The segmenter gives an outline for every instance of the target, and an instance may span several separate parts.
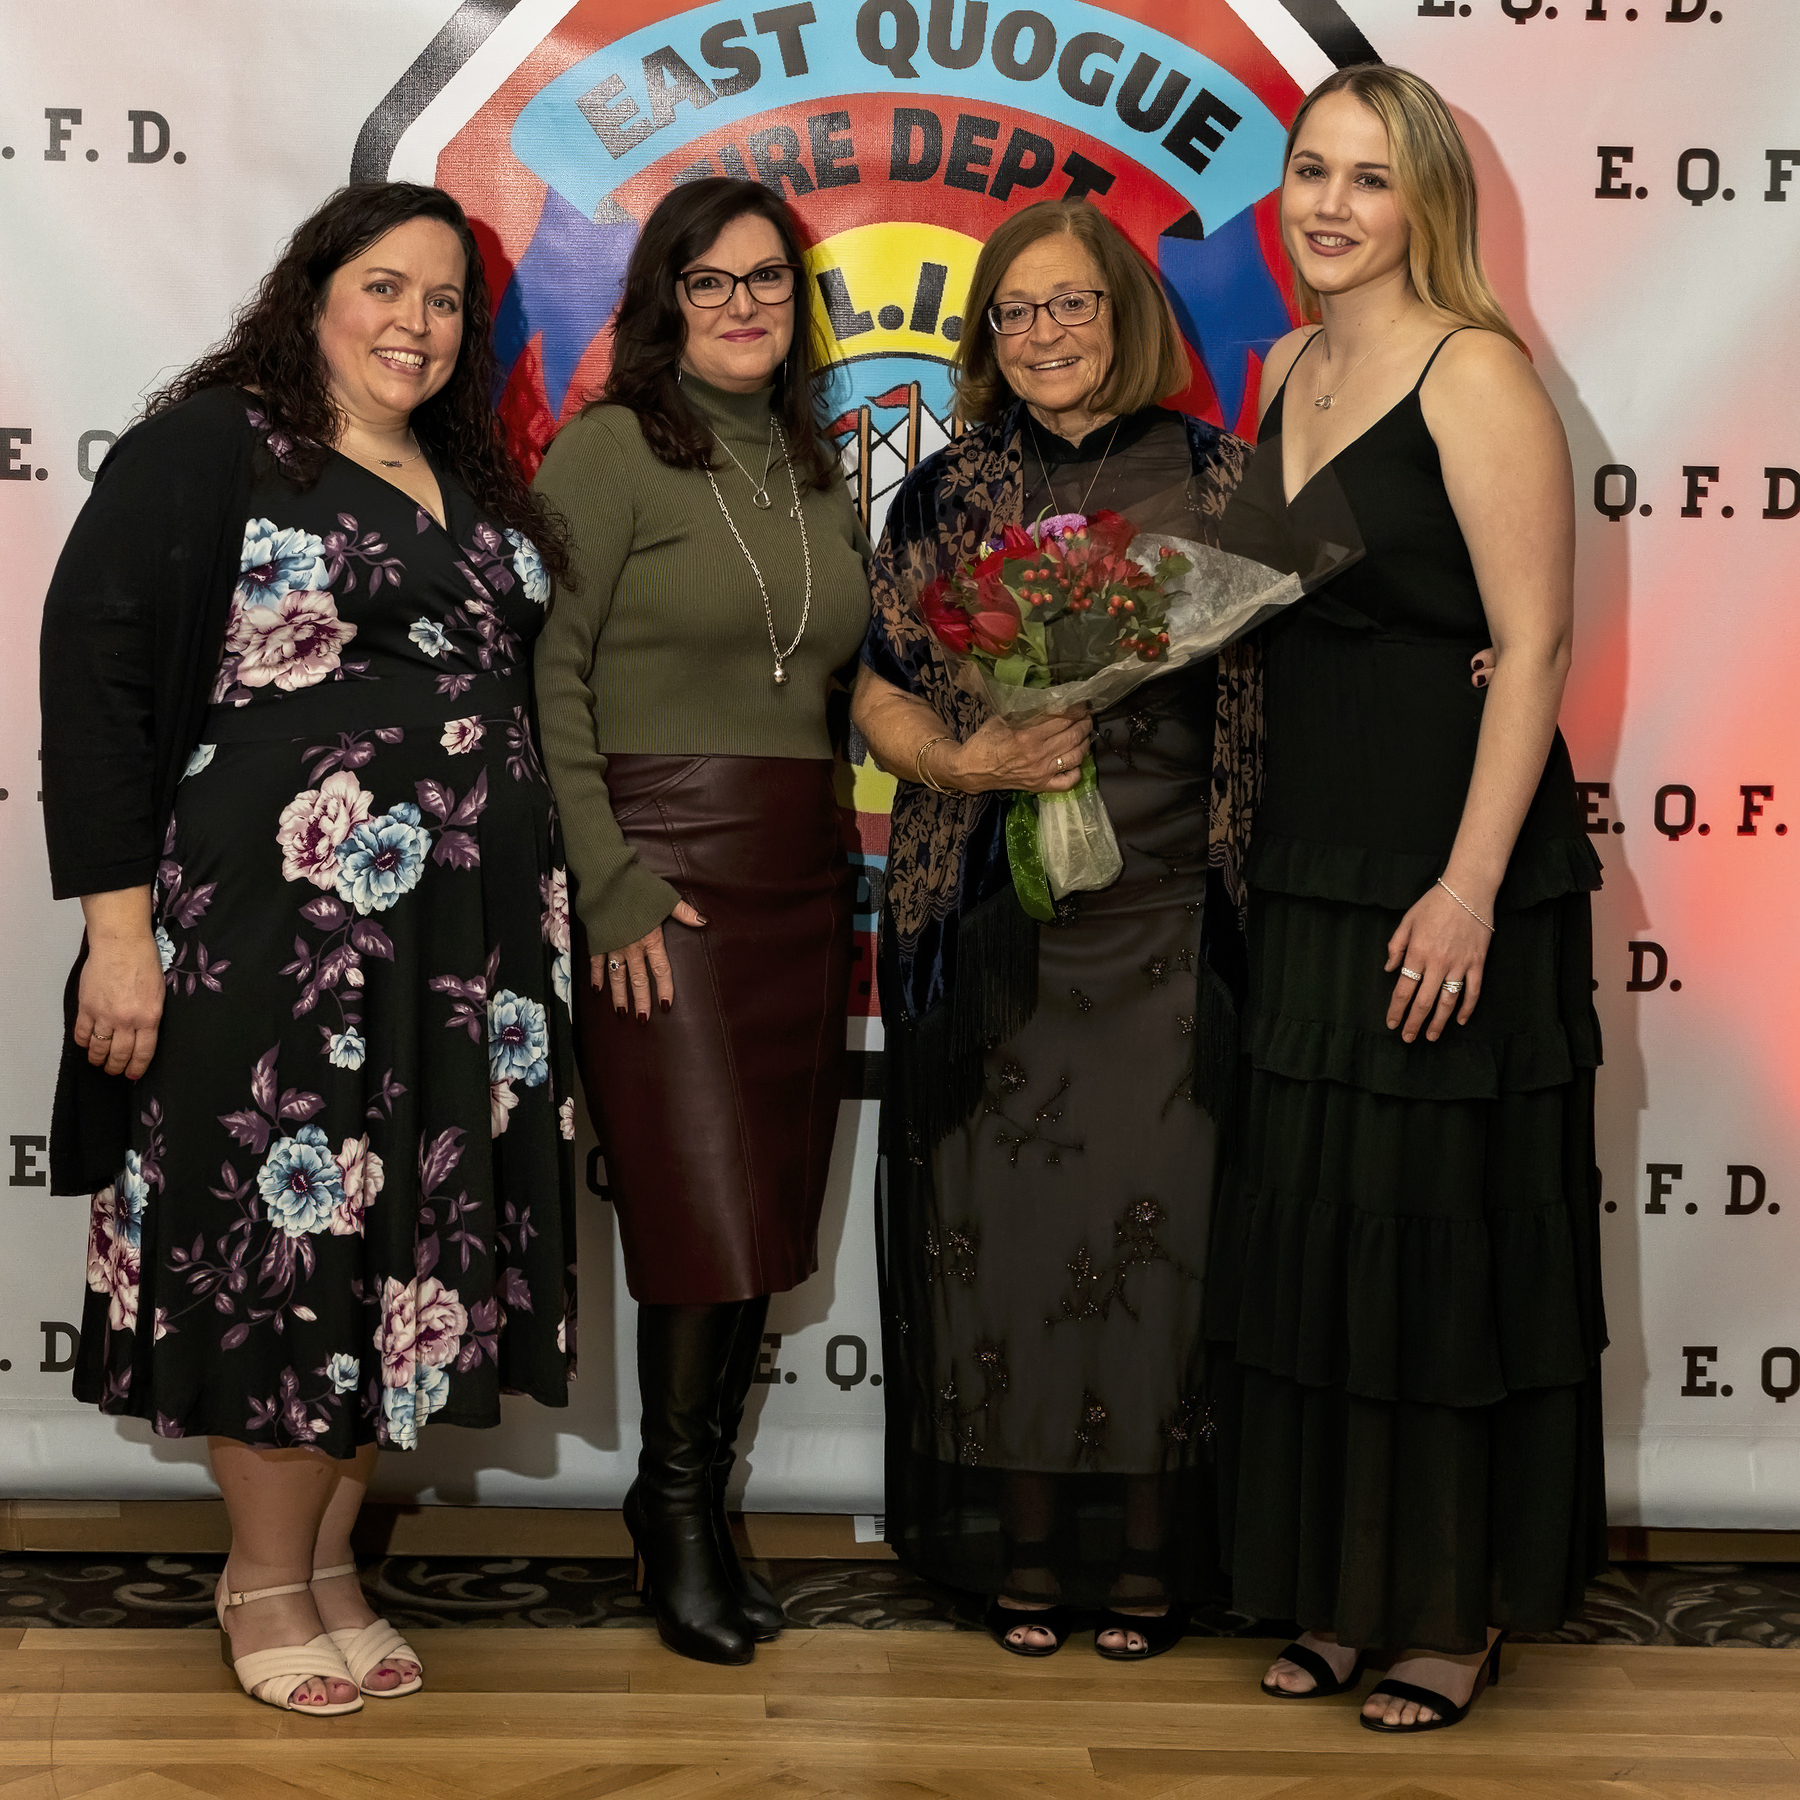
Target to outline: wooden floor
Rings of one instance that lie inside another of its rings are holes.
[[[711,1669],[673,1657],[646,1630],[435,1630],[419,1635],[430,1682],[426,1693],[329,1722],[276,1713],[238,1695],[208,1632],[0,1630],[0,1800],[239,1800],[477,1800],[677,1799],[886,1800],[1261,1800],[1422,1800],[1604,1795],[1696,1800],[1800,1795],[1800,1651],[1526,1647],[1506,1652],[1503,1682],[1455,1732],[1388,1740],[1358,1729],[1353,1701],[1287,1704],[1263,1700],[1254,1686],[1273,1644],[1193,1640],[1145,1668],[1101,1663],[1083,1638],[1042,1663],[1011,1659],[974,1633],[794,1631],[744,1670]]]

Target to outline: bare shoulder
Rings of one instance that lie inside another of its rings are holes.
[[[1317,324],[1308,323],[1286,334],[1272,345],[1263,362],[1258,404],[1259,419],[1266,411],[1303,350],[1320,328]]]
[[[1536,369],[1519,348],[1497,332],[1478,328],[1459,329],[1446,340],[1421,389],[1421,404],[1434,437],[1484,418],[1513,430],[1531,424],[1541,427],[1558,423],[1555,411]]]

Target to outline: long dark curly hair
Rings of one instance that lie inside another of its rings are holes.
[[[771,222],[782,242],[784,258],[800,270],[793,289],[794,325],[791,347],[775,375],[774,409],[784,431],[798,479],[820,491],[842,478],[837,459],[823,434],[825,393],[836,371],[824,359],[817,303],[804,262],[811,240],[781,197],[748,178],[713,177],[678,185],[654,208],[632,253],[613,326],[612,362],[604,390],[590,405],[618,404],[635,412],[648,447],[664,465],[680,469],[711,469],[713,434],[681,388],[677,373],[687,334],[675,277],[738,218],[754,214]]]
[[[148,398],[142,415],[148,418],[208,389],[227,384],[255,391],[270,422],[294,442],[282,470],[304,490],[316,482],[343,425],[317,339],[317,326],[332,275],[393,229],[418,217],[438,220],[455,232],[465,255],[463,342],[446,385],[411,414],[411,428],[436,467],[457,479],[489,517],[530,537],[551,575],[566,583],[571,573],[566,524],[529,486],[510,454],[493,404],[492,308],[479,248],[461,205],[439,188],[399,181],[354,183],[336,191],[296,229],[274,266],[236,316],[225,339]]]

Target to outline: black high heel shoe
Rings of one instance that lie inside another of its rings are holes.
[[[1367,1653],[1359,1650],[1350,1672],[1339,1681],[1327,1660],[1311,1649],[1297,1642],[1291,1642],[1279,1653],[1277,1659],[1289,1661],[1311,1676],[1315,1684],[1312,1689],[1301,1691],[1284,1689],[1266,1679],[1261,1684],[1261,1691],[1269,1697],[1287,1700],[1304,1700],[1331,1697],[1350,1691],[1358,1685],[1367,1666]]]
[[[1413,1734],[1451,1727],[1462,1722],[1487,1687],[1498,1684],[1500,1677],[1500,1656],[1508,1633],[1501,1629],[1490,1647],[1479,1670],[1468,1700],[1459,1706],[1435,1691],[1407,1682],[1384,1677],[1371,1691],[1369,1697],[1388,1696],[1431,1708],[1437,1716],[1429,1720],[1416,1720],[1412,1723],[1390,1725],[1365,1713],[1359,1715],[1362,1726],[1372,1731],[1390,1734]]]
[[[735,1461],[735,1441],[755,1376],[768,1309],[767,1296],[743,1303],[727,1363],[721,1397],[718,1446],[710,1470],[715,1535],[728,1582],[757,1642],[773,1641],[788,1622],[775,1594],[740,1560],[731,1532],[726,1505],[727,1484]]]
[[[710,1473],[718,1445],[721,1387],[740,1307],[643,1305],[638,1312],[638,1351],[643,1413],[641,1468],[625,1499],[624,1518],[637,1552],[639,1589],[654,1612],[659,1634],[668,1647],[694,1660],[727,1665],[747,1664],[754,1658],[754,1630],[740,1607],[718,1544]]]

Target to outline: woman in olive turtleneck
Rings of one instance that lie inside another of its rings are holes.
[[[826,700],[830,675],[855,653],[868,621],[867,544],[817,417],[816,338],[799,226],[781,201],[755,182],[716,178],[679,186],[651,214],[626,272],[605,393],[554,440],[536,486],[571,522],[575,580],[558,588],[535,662],[544,752],[562,820],[591,981],[577,980],[578,1059],[607,1164],[637,1322],[644,1447],[625,1509],[665,1643],[699,1660],[741,1664],[783,1624],[775,1598],[739,1564],[725,1520],[724,1493],[770,1297],[815,1270],[818,1226],[842,1083],[853,896],[831,786]]]

